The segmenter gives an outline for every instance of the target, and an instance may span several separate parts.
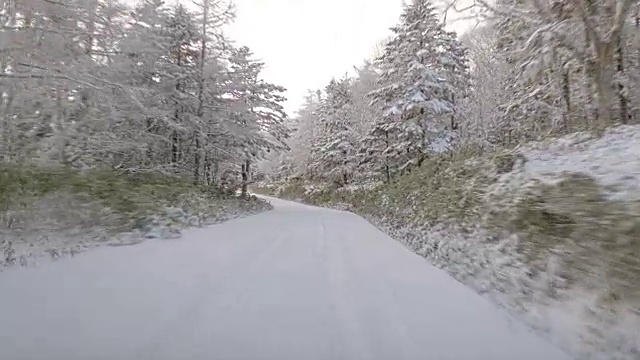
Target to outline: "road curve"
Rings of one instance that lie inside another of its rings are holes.
[[[77,257],[28,269],[18,269],[0,273],[0,360],[223,360],[512,360],[564,360],[570,358],[511,319],[505,313],[385,235],[361,218],[349,213],[311,207],[273,199],[274,211],[205,228],[188,230],[181,239],[148,241],[136,246],[98,249]]]

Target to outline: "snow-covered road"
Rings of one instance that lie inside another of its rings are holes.
[[[99,249],[77,257],[28,269],[18,269],[0,273],[0,359],[13,360],[121,360],[312,360],[404,359],[429,360],[557,360],[570,358],[510,319],[500,310],[379,231],[360,217],[349,213],[311,207],[273,199],[274,211],[205,228],[189,230],[182,239],[150,241],[134,246]]]

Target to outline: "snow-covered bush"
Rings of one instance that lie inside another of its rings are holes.
[[[2,166],[0,170],[0,260],[0,266],[14,264],[31,265],[44,256],[55,258],[65,255],[73,255],[86,249],[102,245],[118,245],[136,243],[145,238],[178,238],[181,228],[206,225],[270,209],[270,205],[254,197],[241,198],[215,187],[194,184],[184,179],[158,174],[124,174],[108,170],[79,171],[64,167],[41,168],[18,166]]]

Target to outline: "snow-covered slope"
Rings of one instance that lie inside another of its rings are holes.
[[[562,180],[567,173],[580,173],[593,177],[599,184],[605,188],[610,200],[619,201],[627,201],[640,200],[640,125],[628,125],[611,128],[601,137],[595,138],[588,133],[576,133],[557,139],[553,139],[542,142],[528,143],[517,149],[527,161],[505,175],[498,181],[498,185],[503,185],[513,188],[517,188],[533,179],[552,184]]]
[[[272,200],[276,210],[251,217],[186,232],[183,239],[146,242],[136,246],[100,249],[66,261],[0,273],[0,358],[16,360],[54,359],[129,359],[133,360],[274,359],[338,359],[539,360],[560,360],[568,357],[542,340],[489,302],[408,250],[359,217],[349,213]]]

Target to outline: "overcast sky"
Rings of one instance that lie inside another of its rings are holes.
[[[290,115],[294,115],[308,89],[323,88],[332,77],[339,77],[372,55],[376,45],[390,34],[389,28],[398,22],[403,0],[235,0],[237,14],[236,21],[228,28],[228,35],[240,45],[246,45],[266,64],[263,79],[284,86],[288,89],[286,109]]]
[[[323,88],[333,76],[337,77],[359,64],[372,53],[375,45],[388,35],[388,29],[397,22],[401,9],[401,0],[235,0],[237,11],[236,22],[229,28],[229,36],[241,44],[249,46],[266,64],[264,79],[287,87],[289,101],[286,107],[291,116],[301,103],[307,89]]]

